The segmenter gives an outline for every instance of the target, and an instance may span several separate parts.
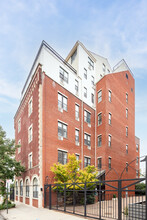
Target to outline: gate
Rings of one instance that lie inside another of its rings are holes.
[[[85,217],[89,217],[97,219],[112,219],[125,220],[146,219],[146,197],[141,190],[135,190],[135,184],[142,182],[146,179],[144,177],[139,179],[114,180],[109,181],[87,182],[83,183],[59,184],[46,184],[44,187],[44,207],[47,208],[52,209],[83,216]]]
[[[14,187],[11,187],[10,190],[10,200],[13,201],[14,201]]]

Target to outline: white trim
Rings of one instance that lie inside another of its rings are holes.
[[[85,108],[84,107],[84,111],[86,111],[91,114],[91,112]]]
[[[79,153],[75,153],[75,155],[80,156],[80,154]]]
[[[110,156],[107,157],[112,159],[112,157]]]
[[[59,119],[57,119],[57,121],[62,123],[66,125],[67,125],[69,124],[62,121]]]
[[[68,99],[68,97],[58,90],[57,92],[61,95]]]
[[[97,135],[97,139],[99,136],[102,136],[102,134],[98,134],[100,135]]]
[[[102,158],[102,156],[98,156],[100,157],[97,157],[97,159]]]
[[[80,131],[80,129],[75,127],[75,131],[76,130]]]
[[[91,156],[88,156],[84,155],[84,159],[86,157],[91,159]]]
[[[86,134],[90,136],[92,135],[86,132],[83,133]]]
[[[62,151],[68,153],[68,151],[66,150],[62,150],[64,149],[57,148],[58,151]]]
[[[76,101],[75,104],[76,106],[77,104],[80,108],[80,103],[79,105]]]
[[[102,114],[102,111],[98,113],[97,112],[97,116],[100,114]]]
[[[28,143],[31,143],[33,140],[33,123],[29,126],[28,131]],[[32,127],[32,136],[30,141],[30,136],[29,131]]]
[[[96,92],[98,93],[103,90],[101,89]]]

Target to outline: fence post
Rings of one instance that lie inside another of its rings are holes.
[[[101,183],[99,183],[99,199],[98,197],[99,201],[99,219],[101,220],[101,194],[102,196],[101,187]]]
[[[87,200],[86,202],[87,198],[87,194],[86,189],[87,185],[85,181],[84,190],[84,215],[86,218],[87,215],[86,206]]]
[[[64,184],[64,212],[66,212],[66,184]]]
[[[44,209],[46,206],[46,185],[44,185]]]
[[[146,220],[147,218],[147,156],[145,157],[146,165]]]
[[[73,213],[75,213],[75,183],[73,183],[73,187],[74,185],[73,190]]]
[[[51,183],[49,186],[49,209],[53,208],[52,207],[52,203],[51,192]]]
[[[122,191],[121,189],[122,185],[121,187],[122,183],[121,180],[118,180],[118,220],[122,220]]]

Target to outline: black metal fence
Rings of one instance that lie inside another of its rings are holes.
[[[83,183],[59,184],[49,184],[45,185],[44,190],[44,207],[57,210],[75,214],[93,218],[98,219],[114,219],[123,220],[121,219],[130,220],[147,219],[146,208],[146,197],[140,189],[136,191],[135,186],[138,183],[144,182],[145,178],[141,178],[139,179],[113,180],[109,181],[87,182]]]

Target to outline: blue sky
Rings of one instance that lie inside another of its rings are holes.
[[[98,0],[22,0],[9,0],[7,1],[0,1],[0,90],[0,123],[10,139],[14,137],[13,118],[19,104],[21,90],[26,79],[38,49],[43,39],[49,44],[60,54],[65,58],[68,53],[76,41],[80,40],[88,49],[105,57],[107,57],[112,67],[120,60],[124,58],[134,74],[136,85],[136,135],[140,137],[141,141],[141,155],[147,154],[147,65],[147,0]]]

